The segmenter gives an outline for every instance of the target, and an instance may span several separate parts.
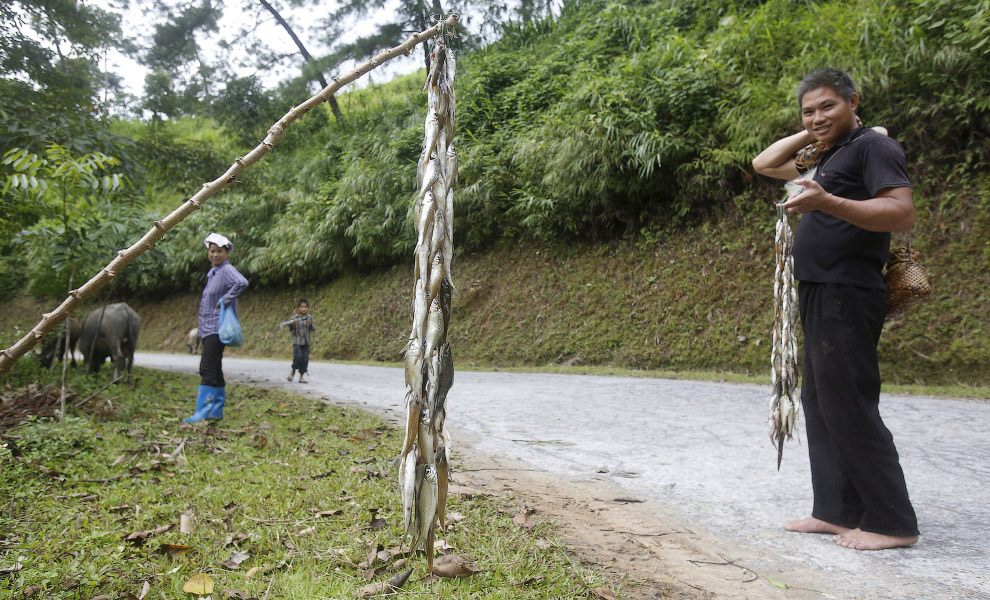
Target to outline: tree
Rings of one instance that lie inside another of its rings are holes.
[[[19,147],[41,152],[50,141],[73,147],[75,151],[107,150],[107,145],[114,143],[98,120],[106,115],[105,107],[109,94],[120,95],[119,78],[99,69],[99,59],[110,48],[125,48],[126,42],[122,39],[118,16],[85,3],[48,0],[6,0],[0,3],[0,150]]]
[[[140,221],[140,204],[125,193],[130,180],[118,172],[120,160],[98,152],[75,155],[62,145],[50,144],[41,156],[23,149],[13,149],[5,153],[2,163],[13,172],[6,177],[0,193],[0,206],[27,204],[35,208],[37,220],[11,237],[27,259],[21,262],[31,291],[38,294],[58,295],[63,293],[73,270],[84,273],[98,269],[114,249],[122,246]],[[126,277],[135,278],[140,277],[139,269],[133,269]]]

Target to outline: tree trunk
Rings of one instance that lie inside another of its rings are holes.
[[[283,28],[294,42],[305,61],[309,65],[313,68],[315,72],[322,89],[328,86],[324,76],[320,70],[313,66],[314,62],[309,52],[290,26],[275,8],[266,0],[259,0],[260,4],[273,15],[276,20]],[[340,109],[335,97],[331,95],[328,100],[329,104],[334,115],[338,121],[342,120]]]
[[[293,108],[270,128],[264,140],[249,153],[236,159],[226,172],[212,182],[205,183],[197,193],[162,220],[155,221],[152,228],[139,240],[127,249],[118,251],[117,256],[95,276],[78,289],[70,291],[69,296],[52,313],[44,313],[41,320],[30,331],[11,347],[0,351],[0,374],[8,372],[14,363],[48,334],[59,323],[69,316],[73,316],[79,305],[115,278],[119,272],[163,238],[165,234],[219,191],[237,182],[240,175],[271,152],[284,136],[288,126],[318,105],[329,100],[337,90],[388,61],[402,55],[407,55],[419,44],[441,33],[444,28],[452,29],[460,18],[453,13],[446,21],[438,23],[429,29],[415,34],[398,46],[383,52],[341,77],[334,78],[331,84],[303,103]]]

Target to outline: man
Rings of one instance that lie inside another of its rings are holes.
[[[860,125],[856,110],[860,99],[848,74],[828,67],[810,73],[799,85],[797,95],[805,130],[773,143],[752,161],[756,171],[780,179],[793,179],[801,176],[793,155],[812,142],[821,142],[825,148],[813,177],[795,181],[806,189],[784,202],[785,212],[802,214],[793,249],[795,278],[799,283],[799,307],[804,337],[802,396],[811,464],[814,504],[811,517],[784,523],[789,531],[831,533],[836,544],[864,551],[913,545],[918,539],[917,522],[892,437],[878,413],[880,378],[876,349],[887,309],[882,269],[889,250],[890,232],[908,230],[914,222],[914,209],[903,149],[895,141]]]

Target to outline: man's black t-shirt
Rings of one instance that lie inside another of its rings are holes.
[[[825,283],[840,283],[875,289],[886,289],[881,272],[889,252],[890,233],[868,231],[822,211],[803,214],[796,233],[793,251],[795,280]],[[826,191],[837,196],[853,200],[866,200],[875,197],[881,189],[910,186],[903,149],[896,141],[865,127],[857,127],[820,158],[814,178]]]

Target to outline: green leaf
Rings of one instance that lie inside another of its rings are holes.
[[[788,589],[788,586],[784,583],[767,576],[766,579],[773,585],[779,588],[784,590]]]

